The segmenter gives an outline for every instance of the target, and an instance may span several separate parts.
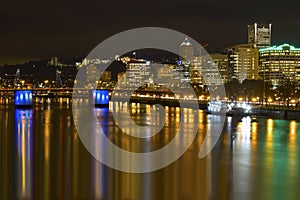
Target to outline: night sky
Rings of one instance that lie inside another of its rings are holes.
[[[165,1],[161,0],[141,1],[134,0],[130,1],[47,1],[26,1],[0,2],[0,65],[20,63],[33,59],[46,59],[52,56],[65,57],[74,57],[85,56],[100,42],[113,35],[125,30],[139,27],[152,26],[169,28],[182,32],[195,39],[202,44],[209,44],[207,51],[212,52],[219,52],[230,46],[247,42],[247,24],[256,22],[261,23],[272,23],[273,28],[272,39],[273,45],[287,42],[300,47],[300,0],[284,0],[280,4],[270,0],[256,0],[248,1],[236,0],[232,1],[198,0]]]

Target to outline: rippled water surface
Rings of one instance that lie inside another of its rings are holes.
[[[75,127],[71,108],[67,105],[41,105],[28,109],[16,109],[12,106],[0,106],[0,199],[116,199],[241,199],[299,199],[300,173],[300,161],[299,138],[300,130],[299,123],[295,121],[276,120],[264,118],[257,118],[256,122],[248,118],[238,119],[227,117],[222,136],[211,154],[204,159],[199,159],[198,154],[211,121],[211,116],[199,111],[199,122],[198,133],[195,140],[186,153],[175,162],[163,169],[154,172],[143,174],[134,174],[117,171],[103,165],[91,156],[85,148],[78,135]],[[156,150],[162,147],[172,140],[179,128],[180,120],[194,120],[190,111],[184,112],[169,106],[166,110],[166,119],[165,126],[162,131],[147,140],[136,139],[125,134],[117,127],[113,120],[111,111],[107,108],[95,108],[95,112],[108,138],[117,145],[128,151],[145,152]],[[146,125],[156,119],[149,117],[151,106],[133,104],[131,108],[131,116],[137,124]],[[119,110],[126,109],[121,103],[113,106],[119,106]]]

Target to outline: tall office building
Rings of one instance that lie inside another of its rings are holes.
[[[201,84],[203,83],[202,76],[202,57],[200,56],[195,56],[192,60],[190,70],[191,70],[190,73],[190,82],[196,84]]]
[[[270,46],[271,44],[271,24],[259,24],[255,23],[251,25],[248,25],[248,44],[251,44],[258,48],[265,48]]]
[[[174,69],[175,77],[180,76],[181,83],[187,83],[191,82],[191,65],[192,61],[194,58],[194,49],[192,44],[189,40],[188,37],[185,37],[184,41],[180,44],[179,49],[180,59],[180,63],[178,63],[178,66]]]
[[[194,51],[193,53],[194,49],[193,46],[187,37],[186,36],[184,40],[181,44],[179,48],[179,53],[180,55],[183,59],[183,64],[188,63],[186,64],[190,64],[194,56]]]
[[[285,81],[290,81],[296,83],[299,87],[300,75],[300,48],[296,48],[288,44],[282,44],[284,45],[270,47],[259,50],[259,74],[261,79],[272,84],[273,86],[277,86],[281,84]]]
[[[228,81],[235,79],[240,80],[238,81],[242,83],[245,79],[252,80],[256,80],[259,78],[258,75],[258,49],[253,46],[255,45],[251,44],[241,44],[228,49]]]

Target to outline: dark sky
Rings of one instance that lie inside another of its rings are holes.
[[[42,1],[9,1],[0,3],[0,65],[7,63],[20,63],[30,59],[44,59],[52,56],[67,57],[85,56],[100,42],[113,35],[125,30],[139,27],[150,26],[163,27],[173,29],[189,35],[201,43],[209,43],[208,51],[221,51],[225,48],[232,45],[247,42],[247,25],[254,22],[263,23],[272,23],[273,27],[272,40],[274,45],[287,42],[300,47],[300,0],[285,0],[280,3],[270,0],[253,0],[249,1],[235,0],[217,0],[192,0],[170,1],[158,0],[144,1],[133,0],[115,1],[111,0],[85,1],[68,1],[64,0],[56,1]]]

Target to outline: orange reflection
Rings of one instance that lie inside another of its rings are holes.
[[[17,140],[19,160],[19,177],[18,175],[19,181],[19,185],[21,197],[25,199],[30,199],[32,194],[32,180],[31,182],[32,176],[31,158],[32,150],[32,140],[31,136],[32,132],[32,110],[22,110],[17,109],[15,110],[16,124],[16,131],[18,136]]]
[[[257,122],[253,122],[251,125],[251,129],[252,139],[252,143],[255,143],[256,145],[258,130],[258,123]]]
[[[293,156],[290,155],[296,155],[297,153],[297,122],[294,120],[290,122],[289,128],[290,132],[289,135],[289,139],[288,148],[290,156],[287,157],[289,158],[288,163],[289,171],[293,174],[297,173],[297,159]]]
[[[44,138],[44,155],[45,159],[44,174],[44,199],[49,199],[50,193],[50,175],[49,162],[50,144],[50,112],[51,111],[47,110],[45,112],[45,121]]]
[[[294,140],[293,139],[297,138],[293,136],[296,136],[297,130],[297,122],[294,120],[290,122],[289,131],[290,129],[290,140],[291,138],[294,143],[296,141]]]
[[[269,119],[267,120],[266,135],[266,151],[270,152],[269,153],[265,160],[266,165],[273,165],[274,156],[273,143],[273,139],[274,125],[274,121],[273,119]],[[270,177],[273,172],[273,168],[271,168],[272,170],[269,170],[268,173]]]
[[[267,122],[267,128],[266,126],[267,132],[267,145],[270,144],[271,141],[272,143],[273,139],[274,124],[274,120],[272,119],[268,119]]]

